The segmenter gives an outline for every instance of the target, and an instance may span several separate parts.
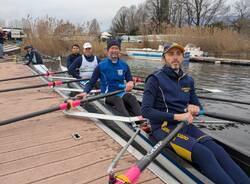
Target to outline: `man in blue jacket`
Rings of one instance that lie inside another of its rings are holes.
[[[78,79],[82,78],[87,79],[91,78],[93,71],[100,61],[98,57],[93,55],[92,45],[88,42],[85,42],[83,46],[83,54],[81,57],[77,57],[69,67],[68,71],[73,77]]]
[[[25,47],[24,48],[25,51],[26,49],[27,53],[25,56],[25,59],[29,60],[24,64],[30,65],[28,64],[32,63],[34,65],[39,64],[43,64],[43,62],[42,58],[40,54],[37,50],[34,49],[32,45],[29,45]]]
[[[69,71],[69,69],[70,65],[80,56],[82,55],[79,53],[80,49],[80,46],[77,44],[73,44],[71,48],[71,54],[67,56],[66,61],[67,67]]]
[[[91,90],[99,78],[100,80],[101,93],[107,93],[122,89],[125,87],[126,92],[113,96],[107,97],[104,101],[112,106],[124,116],[129,116],[131,115],[136,116],[141,115],[140,106],[138,102],[134,96],[128,92],[132,90],[134,85],[132,77],[129,66],[125,62],[119,58],[120,50],[120,43],[116,40],[113,39],[108,41],[107,46],[108,57],[102,60],[95,69],[91,78],[89,82],[86,84],[84,89],[85,93],[82,93],[76,96],[84,99]]]
[[[216,184],[233,184],[237,183],[246,184],[250,182],[248,177],[230,157],[221,146],[218,145],[214,140],[192,124],[194,116],[198,115],[202,107],[195,93],[194,82],[193,78],[183,72],[181,68],[181,65],[183,61],[184,48],[180,45],[173,43],[165,46],[162,58],[166,65],[163,68],[147,77],[143,98],[142,107],[142,115],[150,120],[152,129],[152,134],[157,140],[161,140],[168,135],[171,130],[174,129],[179,122],[184,121],[189,123],[180,131],[176,137],[170,144],[171,147],[177,154],[191,162],[196,163],[205,175]]]

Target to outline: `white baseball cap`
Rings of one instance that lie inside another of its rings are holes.
[[[92,48],[92,45],[88,42],[87,42],[83,44],[83,48],[85,49],[88,48]]]

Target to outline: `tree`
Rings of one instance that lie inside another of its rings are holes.
[[[147,0],[147,6],[149,7],[148,9],[150,10],[149,14],[152,24],[153,25],[155,30],[157,33],[161,32],[161,30],[163,23],[168,24],[170,23],[170,17],[169,12],[170,14],[169,0]]]
[[[185,18],[183,17],[187,17],[185,12],[184,9],[184,0],[171,0],[170,3],[169,8],[170,6],[169,19],[170,17],[170,22],[174,25],[179,26],[177,27],[182,27],[182,26],[184,23]]]
[[[137,33],[139,30],[139,17],[137,15],[137,10],[136,6],[132,5],[134,6],[132,6],[127,10],[126,21],[126,30],[125,32],[129,35],[133,35],[137,34]]]
[[[115,16],[112,21],[111,31],[114,33],[125,33],[126,31],[126,25],[127,19],[128,9],[127,7],[124,7],[120,8]]]
[[[100,35],[100,27],[98,21],[95,19],[93,19],[90,24],[89,27],[89,34]]]
[[[248,28],[249,28],[250,22],[250,2],[247,0],[240,0],[236,2],[233,7],[233,20],[231,21],[234,27],[239,33],[242,32],[243,29]]]
[[[54,35],[61,36],[69,36],[74,35],[75,31],[75,25],[69,22],[70,21],[65,22],[62,20],[60,20],[57,24],[57,25],[54,31]]]
[[[193,24],[197,26],[206,25],[204,26],[208,25],[214,21],[222,12],[224,8],[225,0],[185,0],[184,5],[185,3],[185,9],[187,17],[187,22],[190,26],[191,25]]]

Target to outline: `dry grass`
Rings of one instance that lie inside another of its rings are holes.
[[[93,43],[94,53],[99,56],[104,58],[106,43],[100,42],[97,36],[82,34],[81,27],[78,27],[68,22],[60,21],[50,17],[44,17],[46,18],[32,20],[30,19],[25,20],[25,31],[28,36],[24,41],[24,45],[31,44],[43,54],[53,56],[65,56],[69,54],[71,49],[71,45],[76,43],[82,46],[85,41]],[[177,42],[185,46],[188,43],[192,43],[198,46],[203,50],[210,53],[223,55],[223,53],[238,54],[238,55],[244,53],[249,55],[250,47],[250,38],[228,29],[196,27],[191,27],[175,28],[167,27],[163,37],[163,42]],[[135,48],[152,48],[157,49],[160,43],[157,39],[153,37],[153,41],[149,41],[147,37],[143,36],[142,43],[123,43],[122,49],[130,47]]]
[[[243,52],[247,54],[250,50],[250,41],[249,37],[240,34],[236,32],[229,29],[223,29],[223,30],[216,28],[207,28],[188,27],[184,28],[169,28],[166,30],[166,34],[170,36],[166,36],[165,41],[172,42],[178,42],[184,45],[188,43],[192,43],[200,47],[201,47],[202,50],[213,53],[232,53],[238,54]]]
[[[41,19],[29,19],[25,20],[25,32],[27,36],[24,40],[23,46],[29,45],[31,44],[44,55],[55,56],[65,56],[69,54],[71,50],[71,46],[74,44],[79,44],[81,48],[84,42],[91,42],[93,46],[94,53],[99,56],[103,57],[105,53],[105,44],[99,41],[98,37],[93,35],[84,34],[80,31],[81,27],[78,27],[68,22],[60,21],[50,17],[46,17]]]

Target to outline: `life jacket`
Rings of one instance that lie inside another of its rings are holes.
[[[96,56],[94,56],[94,60],[91,62],[88,61],[84,56],[83,54],[82,59],[82,63],[79,69],[79,74],[81,78],[91,78],[92,74],[94,70],[98,64],[98,61]]]

